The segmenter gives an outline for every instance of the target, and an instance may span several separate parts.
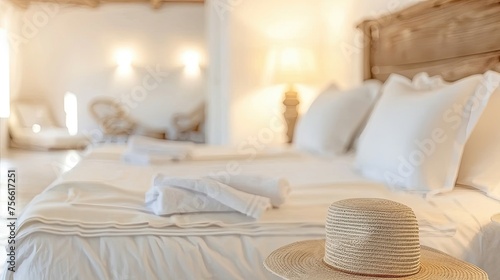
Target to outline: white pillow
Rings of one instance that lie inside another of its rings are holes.
[[[356,160],[356,166],[366,177],[385,182],[390,186],[405,190],[433,194],[451,190],[455,184],[462,154],[467,139],[480,116],[491,94],[490,90],[482,83],[483,75],[476,75],[468,77],[453,83],[436,83],[430,80],[414,83],[403,76],[392,74],[386,82],[382,90],[382,96],[375,107],[367,125],[360,138]],[[419,74],[418,79],[426,79]]]
[[[430,77],[427,72],[422,72],[417,74],[413,77],[412,84],[413,85],[415,89],[422,90],[431,90],[431,89],[446,85],[446,83],[442,78],[441,76],[436,76]]]
[[[352,90],[340,91],[333,85],[329,87],[317,97],[308,110],[299,120],[294,135],[294,145],[297,149],[324,156],[330,156],[345,153],[349,147],[357,131],[365,118],[371,109],[377,97],[381,87],[381,82],[373,80],[367,81],[361,86]]]
[[[413,79],[412,83],[415,88],[420,90],[425,89],[430,89],[434,87],[444,85],[445,83],[440,76],[435,76],[431,77],[425,72],[421,72],[423,73],[416,74]],[[356,151],[358,146],[359,138],[365,127],[369,119],[370,118],[366,118],[360,128],[356,134],[354,141],[353,140],[352,150]]]
[[[471,186],[483,191],[490,197],[500,200],[500,99],[500,87],[498,87],[500,80],[500,73],[492,73],[488,76],[494,80],[489,84],[497,89],[493,93],[479,121],[465,147],[457,183],[463,185]]]

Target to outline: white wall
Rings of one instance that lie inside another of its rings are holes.
[[[21,20],[23,11],[15,6],[6,1],[2,1],[0,4],[0,27],[6,28],[9,41],[10,63],[10,77],[11,99],[16,98],[21,84],[20,79],[20,73],[21,69],[20,65],[22,60],[19,50],[16,46],[18,41],[15,35],[20,33],[21,25]]]
[[[206,0],[206,27],[207,33],[208,59],[207,108],[206,139],[208,143],[221,145],[228,144],[230,139],[229,108],[231,101],[231,94],[229,91],[229,84],[230,74],[228,64],[229,46],[228,42],[229,38],[228,26],[224,19],[224,10],[219,10],[216,4],[220,2],[219,0]]]
[[[215,85],[219,90],[210,90],[211,98],[220,98],[226,91],[229,96],[225,98],[229,105],[212,104],[212,111],[219,111],[212,121],[219,124],[227,124],[225,135],[211,139],[213,143],[245,146],[257,140],[257,145],[285,141],[281,116],[284,87],[273,82],[266,71],[267,54],[276,47],[293,46],[310,49],[315,53],[318,63],[317,81],[299,88],[301,103],[299,110],[304,112],[321,89],[333,81],[342,88],[352,87],[362,82],[362,36],[355,26],[365,18],[372,18],[399,10],[420,0],[359,0],[351,1],[329,0],[273,0],[231,1],[209,0],[208,5],[211,18],[218,21],[209,32],[210,39],[214,41],[224,38],[219,45],[210,44],[211,51],[227,48],[225,55],[212,57],[210,69],[217,69],[218,73],[228,73],[219,77]],[[218,125],[211,128],[211,134],[220,133]]]
[[[78,99],[79,126],[82,131],[94,129],[96,125],[88,113],[88,103],[96,97],[105,95],[118,98],[131,109],[132,116],[146,125],[156,128],[164,128],[169,125],[171,115],[175,112],[191,110],[204,100],[206,88],[204,71],[198,78],[188,77],[183,73],[182,54],[188,50],[198,51],[201,55],[202,65],[206,65],[205,29],[204,25],[205,19],[204,5],[191,3],[181,4],[166,4],[159,10],[153,10],[149,4],[105,4],[95,9],[83,7],[68,7],[55,4],[46,3],[33,5],[23,14],[19,47],[22,58],[22,85],[19,91],[19,99],[40,99],[49,101],[59,123],[64,125],[63,96],[68,91],[75,93]],[[123,72],[118,69],[115,59],[116,51],[123,48],[131,50],[134,56],[132,70]]]
[[[10,69],[9,73],[10,81],[9,85],[10,87],[10,99],[14,99],[19,90],[20,84],[20,69],[19,65],[21,61],[21,58],[18,51],[14,47],[12,43],[11,34],[19,33],[21,20],[22,11],[15,6],[6,1],[0,1],[0,28],[6,30],[7,32],[9,47],[9,55]],[[9,144],[9,141],[7,125],[7,119],[2,118],[0,121],[0,154],[4,153]]]

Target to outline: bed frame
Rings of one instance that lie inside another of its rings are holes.
[[[447,81],[454,81],[473,74],[483,73],[488,70],[494,70],[500,72],[500,0],[428,0],[417,4],[398,12],[375,19],[363,21],[358,27],[364,33],[364,79],[376,79],[385,81],[391,73],[397,73],[410,78],[420,72],[426,72],[430,75],[440,75]]]

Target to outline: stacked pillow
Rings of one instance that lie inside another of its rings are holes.
[[[473,75],[452,83],[447,83],[438,76],[430,77],[425,73],[418,74],[412,80],[396,74],[391,75],[383,86],[377,80],[366,81],[361,87],[347,91],[340,91],[333,84],[319,95],[305,115],[300,119],[295,132],[295,145],[298,149],[323,156],[339,155],[345,153],[357,137],[359,131],[364,130],[357,142],[356,167],[366,177],[383,182],[396,189],[431,195],[452,190],[456,184],[477,188],[493,198],[500,200],[500,97],[500,73],[490,71],[482,75]]]
[[[458,184],[474,187],[484,192],[491,197],[500,200],[500,87],[498,87],[491,96],[489,101],[479,121],[465,147],[457,181]],[[500,79],[500,74],[496,73],[489,76],[492,80],[488,83],[491,87],[495,86],[495,79],[497,86]]]
[[[338,155],[346,152],[360,128],[371,111],[380,91],[381,83],[375,80],[367,81],[360,87],[345,91],[338,90],[336,86],[332,85],[322,92],[311,105],[308,111],[299,120],[294,135],[294,144],[297,149],[305,151],[322,156],[329,156]]]
[[[474,75],[452,83],[447,83],[436,77],[432,78],[425,75],[417,75],[413,81],[399,75],[392,74],[382,88],[383,94],[375,107],[367,125],[360,138],[356,159],[356,166],[366,177],[385,182],[389,185],[399,189],[430,194],[434,194],[451,190],[457,182],[466,185],[477,187],[493,195],[498,195],[498,184],[500,175],[496,175],[494,170],[499,170],[499,160],[500,130],[493,124],[499,117],[500,110],[498,89],[489,104],[490,97],[500,81],[500,74],[491,71],[483,75]],[[479,120],[478,130],[473,130]],[[488,104],[485,114],[481,117]],[[471,142],[467,142],[471,135]]]

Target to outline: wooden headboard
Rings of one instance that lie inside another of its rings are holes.
[[[399,12],[375,19],[365,21],[358,26],[364,33],[364,79],[377,79],[384,82],[391,73],[397,73],[411,78],[416,74],[424,71],[432,75],[441,75],[446,81],[454,81],[473,74],[482,73],[488,70],[494,70],[500,72],[500,0],[427,0],[405,9]]]

